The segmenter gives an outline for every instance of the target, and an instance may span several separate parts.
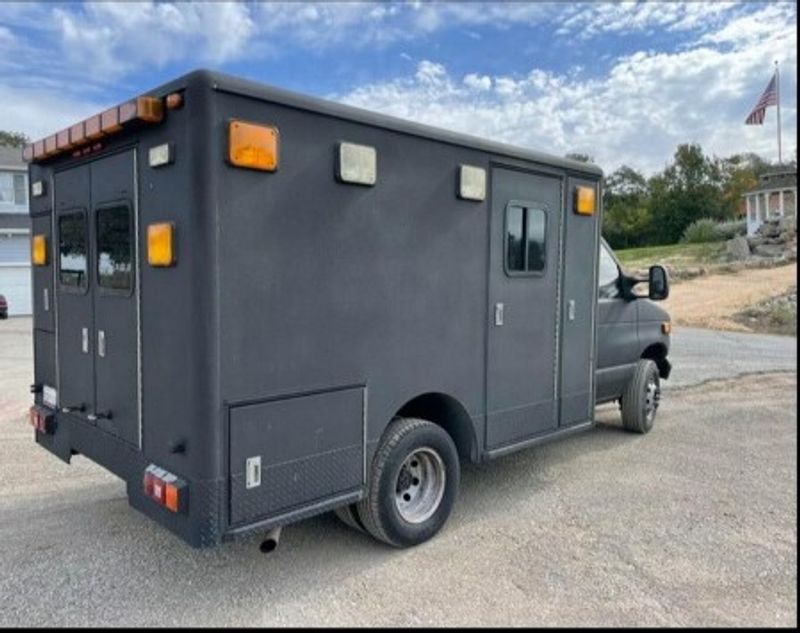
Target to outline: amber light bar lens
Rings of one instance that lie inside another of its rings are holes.
[[[144,96],[140,96],[69,127],[51,136],[26,146],[22,152],[24,160],[35,162],[66,151],[80,146],[108,135],[122,131],[126,124],[136,121],[149,124],[161,122],[164,117],[165,107],[162,98]]]

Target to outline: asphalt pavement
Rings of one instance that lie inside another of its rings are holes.
[[[403,625],[795,626],[797,622],[797,440],[796,339],[675,328],[672,361],[675,367],[652,433],[642,437],[622,432],[615,405],[601,406],[594,430],[478,466],[466,466],[455,510],[444,530],[432,541],[411,550],[393,550],[347,528],[329,513],[285,528],[280,548],[268,555],[259,553],[257,535],[209,550],[193,550],[128,505],[123,482],[80,456],[69,467],[36,446],[25,417],[30,379],[30,322],[13,319],[0,325],[0,626],[127,625],[247,626],[330,625],[378,626]]]

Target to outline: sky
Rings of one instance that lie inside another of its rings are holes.
[[[574,2],[440,3],[414,2],[231,3],[147,2],[59,3],[45,2],[0,3],[0,129],[23,132],[36,140],[195,68],[210,68],[292,90],[557,155],[573,152],[589,154],[607,173],[625,163],[649,175],[664,168],[679,143],[699,142],[708,154],[723,156],[754,151],[769,160],[777,160],[776,109],[770,108],[763,126],[744,126],[744,120],[773,75],[775,59],[780,62],[784,160],[796,157],[797,113],[797,53],[796,2]]]

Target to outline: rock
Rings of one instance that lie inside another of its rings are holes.
[[[790,236],[795,236],[797,232],[796,216],[785,216],[779,220],[779,228]]]
[[[778,219],[774,218],[771,218],[764,221],[758,230],[758,234],[764,237],[773,238],[778,237],[781,231],[780,227],[778,225]]]
[[[784,252],[784,246],[779,244],[763,244],[758,246],[754,250],[754,254],[766,257],[775,258],[780,257]]]
[[[726,242],[726,252],[735,259],[745,259],[750,256],[751,252],[747,238],[742,236],[738,236]]]

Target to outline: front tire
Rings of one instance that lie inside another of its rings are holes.
[[[660,378],[658,368],[654,361],[647,359],[642,359],[638,363],[623,395],[621,408],[623,427],[628,431],[643,434],[648,432],[652,429],[660,400]]]
[[[359,519],[368,532],[377,539],[396,547],[411,547],[432,538],[444,525],[454,505],[460,481],[460,468],[457,450],[450,435],[440,427],[428,421],[414,418],[396,418],[388,427],[372,461],[367,494],[357,507]]]

